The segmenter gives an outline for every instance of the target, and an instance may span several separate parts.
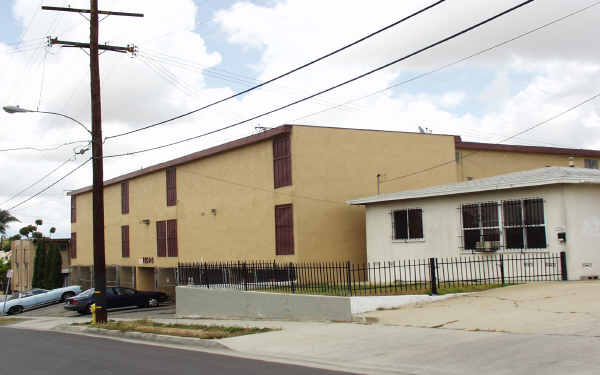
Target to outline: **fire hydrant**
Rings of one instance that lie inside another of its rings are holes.
[[[96,305],[94,304],[93,303],[90,307],[90,311],[92,315],[92,325],[95,325],[96,323]]]

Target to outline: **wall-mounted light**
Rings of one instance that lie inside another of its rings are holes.
[[[150,220],[148,219],[144,219],[140,221],[140,223],[148,225],[150,224]]]
[[[210,208],[210,213],[215,216],[216,216],[217,212],[217,209],[216,208],[212,208],[211,210]]]

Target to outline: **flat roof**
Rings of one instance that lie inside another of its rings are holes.
[[[594,169],[567,167],[546,167],[537,169],[517,172],[480,179],[419,189],[380,195],[356,199],[346,202],[351,205],[366,205],[384,202],[426,198],[499,190],[540,186],[556,184],[579,184],[583,183],[592,184],[600,184],[600,170]]]

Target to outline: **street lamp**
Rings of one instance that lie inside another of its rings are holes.
[[[19,113],[35,113],[50,114],[60,116],[69,119],[73,121],[83,128],[91,135],[92,133],[84,124],[77,120],[67,115],[59,113],[46,111],[33,110],[22,108],[18,106],[3,106],[4,111],[10,114]]]
[[[83,123],[67,115],[55,112],[33,110],[22,108],[18,106],[3,106],[4,111],[10,114],[19,113],[39,113],[55,115],[69,119],[76,123],[83,128],[91,135],[93,170],[93,208],[92,212],[93,220],[93,245],[94,283],[96,299],[97,317],[97,321],[103,323],[107,322],[106,301],[106,280],[104,218],[103,189],[103,181],[102,174],[103,166],[102,147],[101,130],[97,127],[93,127],[94,131],[90,131]]]

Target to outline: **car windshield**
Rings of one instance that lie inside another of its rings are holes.
[[[91,296],[94,292],[94,288],[93,288],[86,290],[78,295],[78,297],[87,297]]]

